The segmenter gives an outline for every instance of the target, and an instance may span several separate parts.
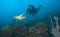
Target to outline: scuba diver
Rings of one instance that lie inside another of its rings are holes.
[[[43,6],[41,5],[40,4],[38,8],[36,8],[32,5],[29,5],[27,11],[25,12],[31,15],[35,15],[39,12],[41,7]]]

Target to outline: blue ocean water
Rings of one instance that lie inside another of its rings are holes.
[[[40,5],[44,6],[44,8],[40,10],[40,11],[39,15],[41,19],[44,19],[48,13],[54,13],[59,11],[60,13],[60,0],[0,0],[0,24],[3,25],[10,23],[13,19],[14,16],[19,15],[23,13],[24,15],[26,12],[26,10],[29,4],[31,4],[35,6],[36,7],[38,7]]]

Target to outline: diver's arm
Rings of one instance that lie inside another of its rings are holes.
[[[41,10],[39,9],[43,6],[42,5],[38,5],[40,6],[36,9],[39,10]]]
[[[26,14],[28,14],[29,10],[28,8],[26,11]]]

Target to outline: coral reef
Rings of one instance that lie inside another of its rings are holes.
[[[44,24],[46,23],[40,22],[36,23],[34,26],[30,26],[28,29],[26,26],[26,25],[19,26],[21,25],[19,24],[15,24],[14,26],[10,26],[8,25],[1,29],[0,32],[0,37],[52,37],[53,36],[52,32],[51,34],[49,30],[48,32],[48,29],[46,25]]]

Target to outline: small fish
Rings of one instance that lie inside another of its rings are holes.
[[[14,18],[17,20],[22,20],[26,19],[25,15],[24,17],[23,14],[22,14],[18,16],[14,16]]]

